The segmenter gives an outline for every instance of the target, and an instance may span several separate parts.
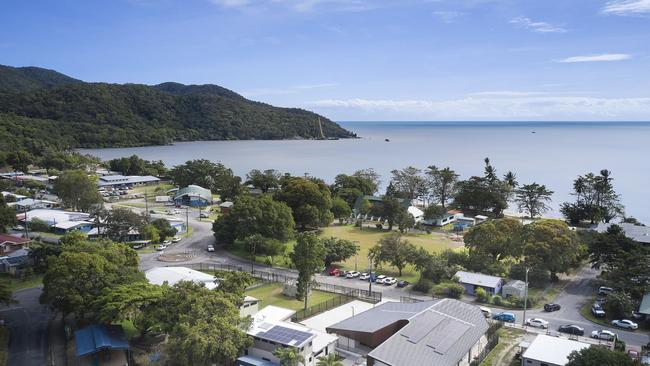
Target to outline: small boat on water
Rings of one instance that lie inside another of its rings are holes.
[[[391,141],[387,138],[386,137],[385,142],[389,142]]]
[[[531,131],[532,134],[535,134],[537,132],[535,131]]]

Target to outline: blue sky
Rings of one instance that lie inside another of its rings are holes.
[[[15,66],[32,65],[51,68],[86,81],[127,82],[154,84],[166,81],[219,84],[253,99],[283,106],[294,106],[314,110],[336,120],[650,120],[650,0],[244,0],[75,0],[39,1],[5,0],[0,15],[0,63]]]

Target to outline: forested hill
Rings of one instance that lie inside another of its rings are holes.
[[[244,139],[287,139],[320,137],[318,119],[320,118],[325,136],[347,138],[355,135],[326,118],[305,110],[275,107],[267,104],[251,101],[234,92],[216,85],[186,85],[175,83],[165,83],[153,86],[134,84],[85,83],[50,70],[35,68],[0,67],[0,148],[16,149],[16,143],[33,154],[39,154],[35,150],[53,147],[104,147],[164,144],[176,141]]]

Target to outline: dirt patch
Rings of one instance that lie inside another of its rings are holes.
[[[157,259],[160,261],[165,262],[183,262],[191,260],[194,256],[190,253],[163,253],[165,254],[160,254]]]

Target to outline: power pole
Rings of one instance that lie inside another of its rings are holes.
[[[23,209],[24,213],[24,224],[25,238],[28,239],[29,239],[28,225],[27,208],[25,205]]]
[[[189,206],[186,206],[186,237],[189,237]]]
[[[145,216],[147,219],[147,223],[148,221],[149,216],[148,203],[147,190],[145,189],[144,193],[145,209]]]
[[[528,293],[528,275],[530,267],[526,266],[525,273],[525,291],[524,306],[523,313],[522,326],[525,326],[526,318],[527,299]]]

